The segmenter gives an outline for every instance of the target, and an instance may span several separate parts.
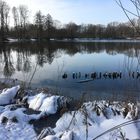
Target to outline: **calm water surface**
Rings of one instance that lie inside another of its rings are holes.
[[[59,92],[64,95],[69,96],[76,98],[80,98],[83,93],[88,93],[88,98],[105,99],[120,99],[135,98],[139,99],[140,95],[140,75],[138,78],[136,72],[140,70],[140,43],[129,42],[113,42],[115,43],[107,42],[91,42],[85,43],[63,42],[37,43],[12,43],[1,45],[0,50],[0,68],[1,78],[5,77],[8,78],[16,78],[23,81],[29,82],[33,76],[32,83],[32,87],[49,87]],[[85,80],[85,74],[89,75],[88,79],[90,79],[90,74],[95,72],[99,75],[100,72],[103,77],[98,77],[92,81],[84,83],[76,83],[81,80]],[[122,76],[115,79],[103,76],[104,73],[121,72],[122,72]],[[64,73],[66,73],[68,77],[65,79],[61,78]],[[77,78],[73,79],[73,72],[77,73]],[[134,77],[131,75],[134,71]],[[78,75],[79,71],[81,74],[81,76]]]

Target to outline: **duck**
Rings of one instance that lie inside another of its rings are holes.
[[[112,76],[112,73],[108,73],[108,76],[111,80]]]
[[[73,79],[75,79],[76,75],[74,71],[72,75]]]
[[[88,76],[87,72],[85,75],[85,78],[89,77]]]
[[[112,74],[113,78],[113,79],[117,79],[119,75],[119,73],[114,71]]]
[[[67,73],[64,73],[62,76],[63,79],[66,79],[67,77]]]
[[[135,78],[135,72],[132,72],[132,78]]]
[[[95,72],[93,73],[91,73],[91,78],[96,79],[97,77],[97,73]]]
[[[105,79],[107,78],[108,74],[106,71],[103,75]]]
[[[119,76],[121,80],[122,77],[122,72],[120,70]]]

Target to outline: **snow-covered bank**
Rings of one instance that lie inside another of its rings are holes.
[[[49,115],[50,114],[55,114],[58,110],[64,106],[66,106],[67,101],[68,101],[66,97],[52,95],[48,93],[42,93],[42,92],[34,96],[29,95],[27,94],[19,103],[19,100],[17,94],[19,94],[18,91],[20,90],[20,86],[16,86],[14,87],[2,90],[0,94],[0,105],[3,105],[1,106],[0,107],[0,139],[7,140],[23,139],[30,140],[35,140],[37,139],[37,135],[34,129],[33,124],[30,124],[30,121],[37,120],[41,119],[41,118]],[[31,108],[37,111],[36,113],[30,112],[28,116],[29,108]],[[27,108],[27,103],[30,106],[28,107]],[[13,104],[14,102],[19,104]]]
[[[138,39],[132,39],[134,38],[130,39],[132,38],[128,39],[114,39],[113,38],[111,39],[112,38],[108,39],[92,38],[74,38],[76,39],[71,40],[73,39],[61,39],[63,40],[56,39],[53,41],[66,42],[87,42],[102,43],[140,43],[140,40]]]
[[[13,38],[9,38],[8,37],[7,42],[12,43],[19,42],[23,42],[32,41],[32,42],[37,40],[32,38],[30,39],[19,39],[21,40]]]
[[[44,138],[44,140],[56,139],[67,140],[65,139],[74,140],[84,140],[86,139],[91,140],[95,138],[99,135],[108,130],[118,125],[131,120],[137,117],[138,111],[136,106],[133,103],[129,104],[131,103],[125,104],[127,103],[114,102],[110,104],[110,103],[105,101],[101,101],[97,102],[96,101],[92,102],[84,103],[79,110],[65,113],[56,123],[56,127],[52,129],[54,135],[49,135]],[[124,138],[133,139],[138,139],[139,137],[139,133],[134,123],[130,125],[126,126],[115,129],[106,134],[101,137],[97,138],[100,140],[104,139],[105,140],[111,139],[112,140],[120,139]]]
[[[41,94],[38,94],[34,96],[30,96],[28,99],[29,108],[31,108],[31,109],[39,111],[44,112],[48,115],[51,114],[55,114],[60,108],[65,107],[66,107],[66,105],[68,101],[68,99],[66,97],[53,95],[49,94],[39,93]]]
[[[0,139],[7,140],[23,139],[30,140],[35,140],[39,139],[46,140],[83,140],[87,139],[88,140],[92,140],[104,132],[114,127],[114,129],[110,130],[109,132],[98,138],[98,140],[121,140],[122,138],[127,139],[125,138],[132,139],[140,139],[139,133],[140,124],[135,125],[131,120],[135,120],[139,115],[139,111],[138,105],[130,102],[124,102],[96,101],[92,101],[83,103],[77,110],[69,111],[64,109],[68,109],[68,104],[70,104],[69,99],[63,96],[50,94],[49,91],[46,93],[40,92],[35,95],[34,96],[34,92],[32,95],[28,93],[28,90],[26,90],[27,94],[23,98],[23,99],[18,102],[17,101],[20,96],[16,96],[20,86],[16,86],[11,88],[2,90],[0,94],[0,110]],[[49,115],[52,114],[56,115],[56,113],[63,111],[62,116],[58,119],[54,128],[48,127],[47,123],[46,126],[39,135],[35,132],[34,121],[38,120],[38,124],[41,118],[48,119]],[[119,127],[115,127],[116,126],[126,122],[130,122],[132,124],[127,125],[127,123]],[[17,104],[12,104],[15,100]],[[28,113],[30,109],[32,109],[32,112]]]
[[[25,124],[23,125],[24,124],[12,123],[7,123],[9,124],[5,125],[0,124],[0,139],[3,140],[37,140],[36,136],[37,138],[37,136],[34,130],[33,126]]]
[[[0,94],[0,105],[4,105],[9,104],[14,102],[14,97],[15,97],[17,93],[20,88],[20,86],[16,86],[11,88],[5,89],[4,88]]]
[[[36,140],[37,134],[35,133],[33,125],[30,125],[29,122],[31,120],[38,119],[44,114],[32,115],[28,115],[23,112],[27,109],[23,108],[20,108],[13,110],[14,109],[14,105],[10,105],[12,106],[1,107],[0,118],[0,139],[7,140],[15,140],[22,139],[31,140]]]
[[[32,120],[37,120],[44,116],[44,113],[28,115],[25,113],[24,113],[26,110],[26,108],[17,108],[16,110],[16,106],[12,105],[11,105],[4,107],[0,107],[1,108],[0,113],[0,139],[7,140],[16,140],[21,139],[26,140],[35,140],[37,139],[37,135],[34,129],[33,125],[32,125],[28,123]]]

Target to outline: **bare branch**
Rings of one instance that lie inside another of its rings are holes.
[[[140,32],[137,28],[133,22],[130,18],[128,14],[128,13],[132,13],[133,15],[137,15],[135,13],[131,12],[125,8],[124,7],[121,0],[115,0],[116,2],[121,8],[128,19],[129,21],[132,25],[136,31],[137,32],[140,34]],[[138,18],[139,18],[138,14],[137,17]],[[134,2],[132,0],[130,1]]]
[[[127,9],[123,7],[122,2],[119,0],[119,3],[118,0],[115,0],[116,2],[119,6],[120,7],[130,14],[138,18],[140,17],[136,14]]]

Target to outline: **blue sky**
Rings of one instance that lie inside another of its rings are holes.
[[[37,12],[35,11],[41,10],[43,14],[45,14],[50,13],[54,19],[60,20],[62,23],[75,22],[78,24],[86,23],[99,24],[106,24],[113,21],[123,22],[128,21],[128,20],[119,6],[116,4],[115,0],[5,0],[11,7],[13,6],[17,6],[21,4],[27,5],[30,11],[30,17],[34,15]],[[131,6],[129,4],[128,0],[123,0],[126,6],[131,8]]]

